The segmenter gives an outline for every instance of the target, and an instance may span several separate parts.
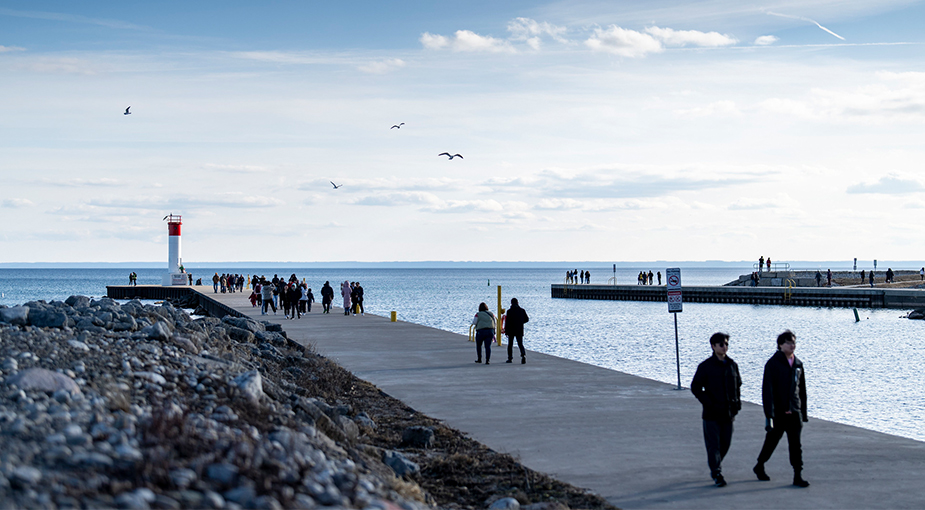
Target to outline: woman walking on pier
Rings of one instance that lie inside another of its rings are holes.
[[[341,290],[343,301],[344,315],[350,315],[351,296],[351,292],[350,281],[345,280],[341,286]]]
[[[495,327],[495,316],[489,312],[487,304],[483,302],[479,304],[478,311],[472,321],[472,325],[474,325],[476,330],[476,341],[477,359],[475,363],[482,363],[482,345],[484,342],[485,352],[485,365],[489,364],[491,352],[491,343],[494,339]]]

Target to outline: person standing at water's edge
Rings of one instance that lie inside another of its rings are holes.
[[[726,482],[722,474],[721,463],[729,449],[733,432],[733,420],[741,408],[740,391],[742,383],[737,364],[727,355],[729,335],[717,331],[709,340],[714,354],[699,364],[691,384],[691,391],[702,405],[703,433],[711,476],[717,487],[725,486]]]
[[[491,344],[494,338],[495,328],[495,317],[490,311],[489,313],[487,304],[483,302],[479,304],[478,311],[472,321],[472,325],[474,325],[476,330],[476,340],[477,358],[476,363],[482,363],[482,346],[484,343],[485,351],[485,365],[490,364]]]
[[[513,343],[516,339],[521,355],[521,364],[526,364],[524,344],[523,346],[524,324],[530,320],[524,309],[519,306],[519,302],[516,298],[512,298],[510,308],[508,309],[504,323],[504,329],[502,332],[506,334],[508,338],[508,344],[507,348],[508,356],[506,363],[512,363],[513,347]]]
[[[771,478],[766,474],[764,465],[770,458],[784,433],[787,434],[791,467],[794,469],[793,485],[800,487],[807,487],[811,484],[802,478],[802,456],[801,437],[802,423],[808,421],[805,376],[802,362],[795,356],[796,335],[788,329],[777,338],[778,350],[768,361],[765,366],[762,390],[763,407],[766,418],[766,438],[753,470],[760,481],[767,481]]]

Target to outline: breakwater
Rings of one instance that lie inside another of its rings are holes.
[[[186,300],[185,306],[191,308],[202,307],[210,316],[220,318],[228,315],[241,316],[236,310],[210,297],[207,292],[212,287],[170,286],[150,285],[126,286],[107,286],[107,297],[114,299],[176,300]]]
[[[832,307],[867,308],[916,308],[925,306],[925,291],[917,289],[913,290],[906,289],[794,287],[689,286],[682,289],[684,302]],[[615,285],[582,285],[552,284],[551,289],[551,298],[574,299],[667,302],[667,294],[665,286]]]

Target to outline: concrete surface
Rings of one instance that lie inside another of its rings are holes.
[[[404,322],[391,323],[386,316],[345,316],[339,307],[325,316],[316,302],[312,313],[297,320],[285,320],[283,314],[264,316],[246,300],[247,293],[213,294],[210,286],[196,289],[255,319],[281,323],[289,337],[316,350],[415,409],[460,430],[497,451],[510,453],[529,467],[594,492],[620,508],[925,508],[925,443],[810,417],[803,430],[804,476],[813,485],[805,489],[793,487],[785,438],[766,467],[772,481],[758,482],[751,470],[764,439],[764,417],[759,405],[746,403],[736,422],[732,445],[723,465],[728,487],[715,488],[710,478],[702,436],[699,404],[688,389],[677,391],[675,386],[536,352],[527,352],[527,365],[520,365],[515,345],[515,364],[506,364],[506,346],[492,348],[492,365],[475,364],[475,347],[462,335]],[[530,347],[530,324],[526,325],[525,346]],[[644,356],[648,346],[640,345],[640,356]],[[809,394],[810,400],[826,396]]]

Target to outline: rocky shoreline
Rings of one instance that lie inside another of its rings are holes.
[[[548,510],[563,508],[614,508],[601,498],[528,469],[508,455],[496,453],[449,427],[417,412],[316,353],[288,339],[279,324],[232,317],[195,319],[169,303],[157,305],[73,296],[64,302],[30,302],[18,307],[0,307],[0,450],[0,508],[366,508],[418,510],[431,507]]]

